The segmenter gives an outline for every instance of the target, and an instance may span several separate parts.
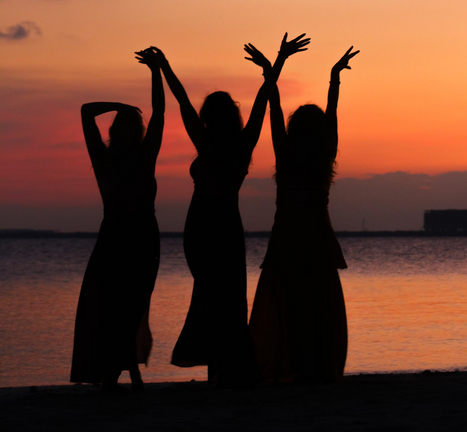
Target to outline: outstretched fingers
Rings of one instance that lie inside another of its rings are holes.
[[[255,52],[259,52],[259,51],[253,44],[249,43],[244,45],[244,50],[248,52],[250,54]]]
[[[298,41],[306,35],[306,33],[304,33],[300,35],[294,39],[293,39],[290,41],[288,42],[296,42]],[[310,39],[311,38],[307,38],[308,42]]]
[[[347,59],[349,60],[359,53],[361,51],[359,50],[358,50],[352,53],[353,46],[351,46],[347,51],[344,56],[345,57],[349,58]]]
[[[251,44],[245,44],[244,47],[244,51],[251,56],[251,58],[247,57],[244,57],[246,60],[253,61],[254,50],[249,46]]]
[[[244,46],[244,50],[252,57],[254,57],[262,54],[251,44],[245,44]],[[248,60],[253,60],[251,59],[250,59]]]
[[[310,42],[310,38],[304,38],[306,34],[304,33],[300,35],[288,42],[287,42],[286,38],[288,33],[286,33],[282,41],[281,48],[281,52],[287,56],[289,56],[298,52],[306,51],[309,48],[305,48]]]
[[[308,45],[309,45],[310,41],[309,37],[308,39],[301,41],[297,43],[296,42],[297,49],[296,51],[298,52],[307,50],[309,48],[302,48],[304,47]]]
[[[143,56],[140,52],[136,52],[134,53],[138,55],[134,57],[136,58],[134,59],[138,60],[139,63],[146,64],[146,62]]]
[[[337,72],[344,69],[351,69],[351,68],[348,64],[349,60],[351,59],[361,51],[358,50],[352,53],[353,47],[352,45],[345,53],[342,57],[336,64],[333,69]]]
[[[136,54],[135,59],[136,59],[140,62],[138,63],[145,63],[145,58],[144,53],[145,55],[144,51],[139,51],[134,53]]]
[[[244,49],[251,57],[252,58],[246,57],[245,58],[245,59],[254,63],[261,67],[266,68],[270,67],[271,65],[269,61],[253,44],[249,43],[248,44],[244,44]]]

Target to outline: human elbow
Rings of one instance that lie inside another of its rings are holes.
[[[81,106],[81,114],[82,116],[87,114],[88,112],[89,114],[89,103],[86,103]]]

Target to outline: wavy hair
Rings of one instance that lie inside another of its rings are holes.
[[[314,169],[319,176],[325,182],[329,185],[333,183],[333,178],[336,173],[335,169],[336,165],[334,145],[331,140],[324,112],[321,108],[314,104],[307,104],[301,106],[289,116],[287,126],[287,137],[288,139],[287,150],[291,156],[302,163],[310,163],[310,169]]]
[[[234,101],[229,93],[221,91],[216,91],[216,92],[209,94],[205,99],[199,113],[200,118],[209,132],[216,134],[220,132],[224,135],[230,133],[239,134],[243,128],[243,120],[240,113],[239,104]]]
[[[115,117],[113,122],[109,129],[109,150],[113,150],[117,151],[122,149],[140,145],[143,140],[145,132],[145,128],[141,114],[137,110],[125,112],[118,112]]]

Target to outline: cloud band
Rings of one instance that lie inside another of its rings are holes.
[[[0,31],[0,40],[12,41],[25,39],[33,35],[41,35],[41,31],[37,24],[31,21],[25,21],[13,26],[8,27],[8,30],[5,32]]]

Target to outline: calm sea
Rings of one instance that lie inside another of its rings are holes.
[[[467,238],[344,238],[340,241],[350,269],[340,271],[345,295],[349,327],[349,349],[346,373],[439,370],[467,369]],[[91,239],[0,239],[0,387],[68,383],[72,350],[75,313],[83,274],[95,240]],[[183,325],[191,295],[192,279],[186,264],[180,238],[163,238],[161,266],[152,299],[150,323],[154,339],[154,346],[148,367],[142,367],[143,378],[150,382],[198,380],[206,379],[206,367],[181,369],[170,365],[171,351]],[[250,310],[259,276],[259,266],[265,254],[267,238],[247,238],[248,294]]]

